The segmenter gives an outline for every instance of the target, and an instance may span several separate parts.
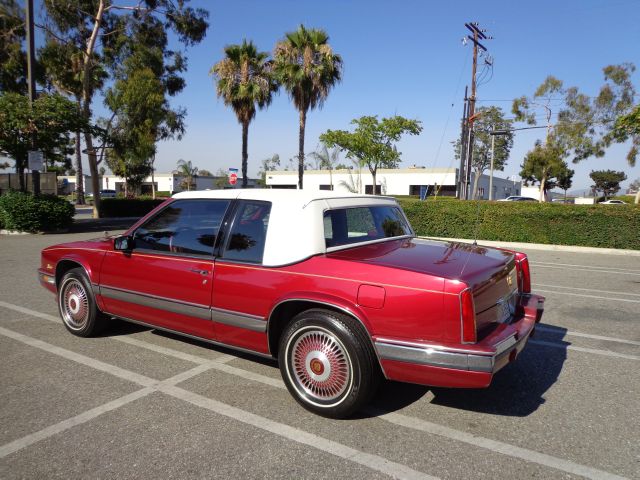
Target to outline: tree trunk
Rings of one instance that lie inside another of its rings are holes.
[[[151,169],[152,189],[152,199],[155,200],[156,198],[155,178],[154,176],[155,172],[155,166],[154,168],[155,158],[155,154],[154,154],[151,165]]]
[[[97,162],[97,156],[93,146],[93,140],[90,133],[85,133],[85,143],[87,151],[92,185],[93,197],[93,218],[100,218],[100,205],[101,201],[100,196],[100,180]],[[85,117],[90,119],[90,116]]]
[[[304,142],[306,123],[306,110],[300,110],[299,127],[299,143],[298,166],[298,175],[299,177],[298,188],[303,190],[304,161]]]
[[[81,205],[85,205],[84,181],[83,172],[82,162],[81,145],[81,134],[79,131],[75,133],[75,144],[76,166],[76,204]]]
[[[546,183],[546,175],[542,177],[542,178],[540,181],[540,191],[539,200],[540,202],[544,202],[546,201],[545,194],[545,190],[544,190]]]
[[[26,192],[26,186],[24,174],[24,162],[23,162],[16,160],[15,162],[16,172],[18,176],[19,185],[21,193],[22,192]]]
[[[635,204],[639,204],[640,202],[640,188],[639,188],[637,193],[636,194],[634,202]]]
[[[372,191],[373,195],[377,195],[377,184],[376,186],[377,180],[377,169],[376,169],[371,170],[371,171],[373,183],[373,187]]]
[[[248,135],[249,121],[242,122],[242,178],[242,188],[247,188],[248,182],[247,174],[248,158]]]

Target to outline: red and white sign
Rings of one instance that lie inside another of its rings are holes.
[[[236,173],[231,173],[229,176],[229,183],[230,185],[234,185],[237,183],[238,177]]]

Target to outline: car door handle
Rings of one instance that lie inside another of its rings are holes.
[[[193,269],[190,269],[191,272],[200,274],[205,276],[210,274],[210,271],[206,270],[204,270],[192,268]]]

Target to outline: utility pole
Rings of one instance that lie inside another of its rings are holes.
[[[467,111],[468,133],[468,140],[466,152],[465,184],[464,189],[464,199],[469,199],[469,194],[471,166],[473,154],[473,123],[476,116],[475,109],[477,84],[476,80],[478,57],[478,48],[485,52],[488,50],[480,42],[480,40],[487,40],[492,38],[485,35],[486,29],[480,29],[478,22],[465,23],[465,27],[471,32],[473,36],[467,34],[467,38],[473,43],[473,57],[471,87],[471,94],[469,98],[469,103]]]
[[[465,182],[466,152],[467,124],[467,114],[468,100],[467,95],[468,91],[468,87],[465,87],[465,93],[462,119],[461,124],[460,154],[459,173],[457,184],[457,189],[456,198],[463,199],[464,197]]]
[[[35,68],[34,26],[34,17],[33,0],[26,0],[26,17],[27,55],[27,65],[28,89],[30,108],[32,112],[34,103],[36,97]],[[39,169],[33,167],[32,172],[33,192],[34,196],[40,193],[40,182]],[[36,159],[39,156],[35,152],[37,144],[36,132],[31,133],[31,151],[29,157]]]

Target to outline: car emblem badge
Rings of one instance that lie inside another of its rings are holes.
[[[310,366],[312,370],[316,375],[320,375],[322,374],[324,369],[321,361],[317,360],[318,359],[314,359],[310,362]]]
[[[509,274],[509,276],[507,276],[507,282],[509,287],[511,287],[513,282],[512,278]]]

